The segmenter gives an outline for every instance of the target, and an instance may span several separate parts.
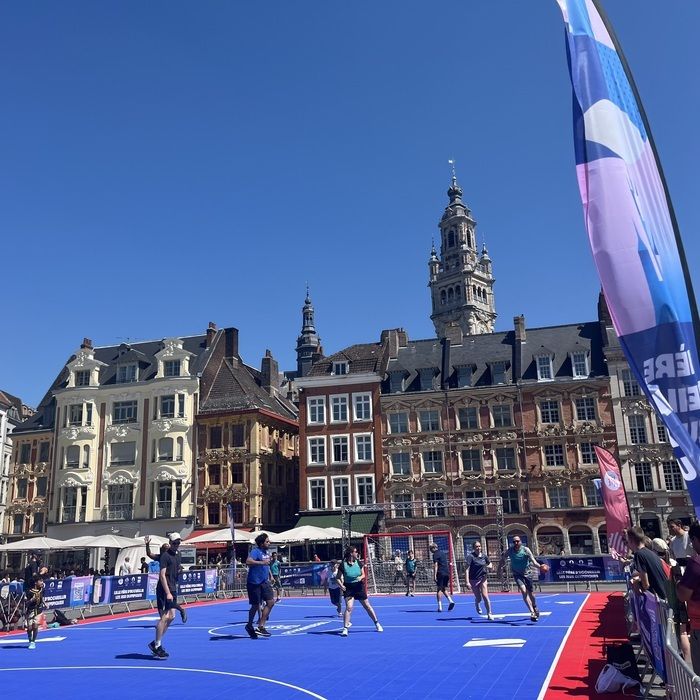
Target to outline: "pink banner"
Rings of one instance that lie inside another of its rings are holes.
[[[631,522],[621,474],[619,466],[613,455],[605,449],[595,446],[595,450],[601,473],[601,487],[606,516],[607,534],[609,551],[616,559],[618,555],[626,555],[629,549],[623,537],[623,532],[626,528],[631,527]]]

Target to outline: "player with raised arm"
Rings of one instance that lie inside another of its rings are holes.
[[[539,613],[534,595],[532,579],[528,575],[528,569],[530,564],[542,570],[547,565],[540,565],[529,548],[523,545],[519,536],[513,537],[513,545],[504,552],[499,565],[499,571],[503,572],[505,568],[507,559],[510,562],[511,570],[513,574],[513,578],[519,589],[530,613],[530,618],[532,622],[536,622],[539,617]]]

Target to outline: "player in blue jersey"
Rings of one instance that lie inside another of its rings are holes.
[[[256,547],[252,549],[248,556],[246,563],[248,567],[247,582],[247,589],[250,606],[248,621],[245,628],[251,638],[256,640],[259,636],[266,637],[271,637],[265,626],[272,608],[275,603],[275,595],[271,584],[270,557],[268,550],[270,543],[269,537],[262,533],[255,538]],[[260,609],[260,619],[257,627],[253,627],[253,620]]]

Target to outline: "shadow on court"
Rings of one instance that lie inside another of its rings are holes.
[[[222,635],[210,637],[209,641],[228,641],[244,639],[250,639],[249,635],[235,635],[231,634],[229,635]]]
[[[159,661],[163,661],[155,657],[151,654],[130,653],[126,654],[117,655],[113,658],[121,660],[138,660]]]

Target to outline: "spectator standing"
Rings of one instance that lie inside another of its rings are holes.
[[[415,595],[417,570],[417,562],[413,550],[408,550],[407,557],[405,563],[406,574],[407,582],[406,581],[407,589],[406,596],[414,597]]]
[[[396,550],[394,558],[394,576],[391,587],[392,594],[395,585],[399,580],[402,586],[408,586],[404,572],[404,567],[405,565],[400,550]]]
[[[677,595],[679,600],[686,603],[689,622],[689,628],[690,651],[693,671],[700,676],[700,523],[695,522],[690,527],[688,533],[694,552],[693,557],[689,559],[684,573],[677,586]]]
[[[632,584],[637,592],[652,591],[661,599],[666,600],[667,596],[666,583],[668,579],[659,557],[645,545],[646,536],[641,527],[631,527],[625,531],[628,544],[634,554],[633,561],[633,566],[637,573],[632,579]]]
[[[681,567],[686,567],[688,559],[692,557],[694,553],[692,544],[690,540],[689,532],[685,527],[682,521],[678,519],[670,519],[668,523],[669,530],[672,535],[670,546],[671,554]]]
[[[119,568],[119,576],[126,576],[132,573],[131,565],[130,563],[130,559],[127,555],[122,563]]]

